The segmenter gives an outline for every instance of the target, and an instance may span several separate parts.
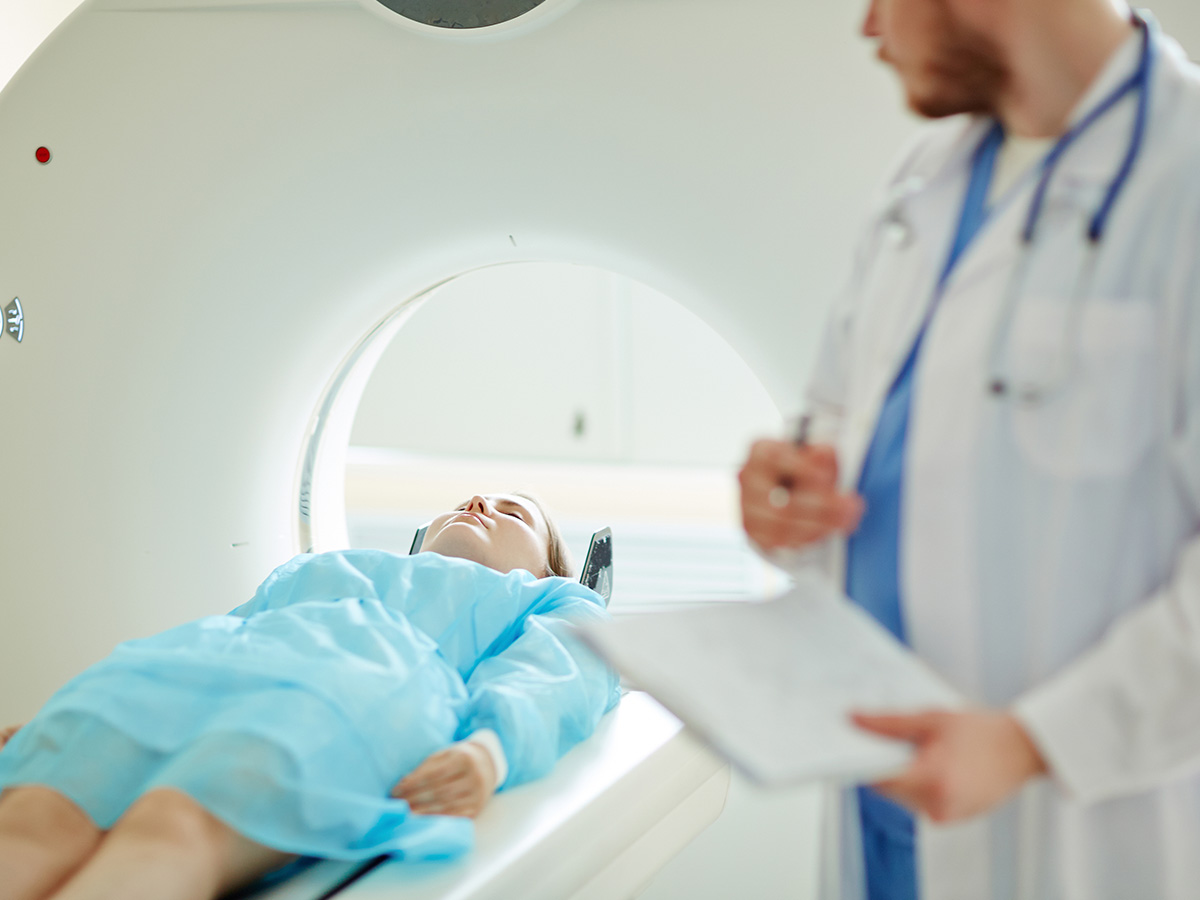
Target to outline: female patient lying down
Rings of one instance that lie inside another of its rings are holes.
[[[271,573],[251,600],[232,611],[125,644],[67,684],[0,752],[0,900],[74,900],[211,898],[252,881],[298,854],[351,860],[390,852],[411,859],[453,856],[471,847],[471,821],[495,791],[545,774],[568,748],[587,737],[619,696],[617,677],[568,638],[571,623],[605,618],[600,597],[567,577],[562,540],[537,503],[519,494],[482,495],[433,520],[417,557],[364,549],[300,556]]]

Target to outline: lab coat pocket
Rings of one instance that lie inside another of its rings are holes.
[[[1072,480],[1110,477],[1126,471],[1141,459],[1154,441],[1157,401],[1155,373],[1158,330],[1155,307],[1148,301],[1133,299],[1117,300],[1087,299],[1074,311],[1066,298],[1026,298],[1014,318],[1008,354],[1008,382],[1014,390],[1009,399],[1017,447],[1030,465],[1053,477]]]

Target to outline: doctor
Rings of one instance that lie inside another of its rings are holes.
[[[839,881],[842,896],[942,900],[1179,900],[1200,896],[1200,257],[1200,72],[1155,25],[1114,0],[872,0],[862,30],[899,76],[913,110],[934,120],[896,168],[862,239],[849,288],[832,313],[809,393],[810,443],[757,442],[741,475],[744,525],[763,549],[802,548],[846,581],[847,593],[974,701],[973,711],[857,717],[864,728],[914,743],[915,762],[893,780],[843,795]]]

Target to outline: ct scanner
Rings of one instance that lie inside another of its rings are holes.
[[[388,337],[439,283],[480,266],[541,259],[597,265],[638,279],[682,302],[716,328],[747,359],[783,408],[794,404],[796,342],[812,340],[824,306],[795,304],[798,183],[790,175],[807,150],[792,96],[794,39],[805,27],[805,5],[786,0],[547,0],[509,23],[453,31],[412,22],[374,0],[87,0],[37,51],[0,95],[0,308],[7,308],[0,343],[0,721],[23,722],[62,681],[122,640],[235,606],[278,563],[302,550],[344,546],[343,459],[357,398]],[[646,698],[634,694],[544,782],[501,797],[480,826],[480,850],[465,863],[432,872],[385,867],[354,888],[362,897],[503,896],[631,896],[659,865],[720,812],[727,774]],[[318,896],[311,872],[278,889],[278,896]]]

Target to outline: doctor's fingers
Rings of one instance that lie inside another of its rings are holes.
[[[850,493],[841,493],[791,490],[782,511],[793,511],[796,515],[830,523],[841,531],[850,532],[856,528],[865,510],[865,504],[860,496]],[[768,504],[772,499],[768,493]]]
[[[924,815],[936,822],[944,822],[949,820],[947,809],[947,792],[942,781],[934,776],[923,775],[919,777],[913,776],[905,776],[871,786],[881,795],[905,807],[915,813]]]
[[[908,769],[896,777],[879,782],[871,786],[879,793],[898,803],[927,816],[936,822],[945,822],[958,817],[954,808],[958,792],[954,790],[951,761],[944,745],[936,741],[919,749]]]
[[[793,516],[782,516],[775,510],[764,507],[757,509],[743,509],[743,526],[748,537],[763,549],[789,548],[800,548],[822,541],[840,532],[840,527],[825,521],[797,518]]]
[[[743,524],[753,538],[757,530],[768,536],[774,535],[781,540],[797,539],[810,540],[823,538],[833,531],[850,533],[857,527],[864,509],[862,499],[851,494],[789,490],[778,485],[755,484],[745,487],[742,496]],[[781,491],[786,491],[781,505],[776,494]],[[820,534],[809,533],[816,528]]]
[[[818,489],[835,489],[837,485],[838,469],[836,451],[832,447],[824,445],[798,445],[790,442],[773,440],[760,440],[753,444],[748,458],[741,471],[740,477],[744,487],[746,479],[763,479],[774,485],[785,481],[796,487]]]
[[[928,710],[911,714],[873,714],[862,712],[854,712],[851,716],[852,721],[856,726],[879,735],[918,744],[938,734],[950,721],[952,714],[941,710]]]
[[[855,527],[862,512],[862,501],[856,494],[839,492],[835,481],[805,479],[772,467],[747,465],[740,473],[741,502],[744,509],[757,509],[778,514],[800,514],[819,521],[825,521],[832,527],[851,530]]]

